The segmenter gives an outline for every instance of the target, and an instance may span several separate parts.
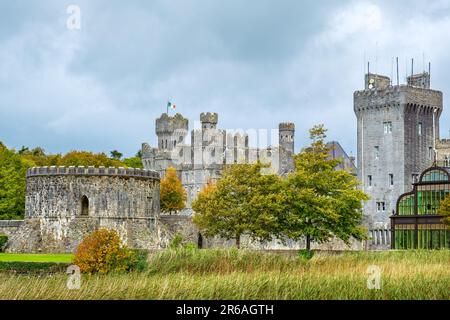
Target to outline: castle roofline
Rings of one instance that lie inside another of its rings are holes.
[[[412,92],[416,91],[427,92],[431,92],[442,95],[442,91],[428,88],[424,88],[403,84],[399,84],[401,85],[390,85],[387,87],[383,89],[376,88],[359,90],[354,91],[354,96],[367,95],[388,93],[393,92],[391,93],[400,92]]]
[[[102,166],[98,167],[91,166],[87,167],[81,166],[51,166],[47,167],[34,167],[27,170],[27,177],[42,176],[52,176],[61,175],[68,176],[72,175],[77,176],[83,175],[84,176],[110,176],[129,177],[151,179],[155,179],[159,180],[159,173],[155,171],[151,170],[136,168],[111,167],[107,168]]]

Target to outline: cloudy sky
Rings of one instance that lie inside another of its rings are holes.
[[[164,111],[168,98],[177,104],[177,110],[194,122],[202,111],[219,112],[219,127],[231,129],[273,129],[280,122],[291,121],[296,123],[296,150],[307,144],[307,129],[316,123],[324,123],[329,130],[329,138],[340,141],[348,153],[356,154],[356,125],[352,100],[353,91],[363,88],[364,58],[371,61],[371,70],[391,76],[392,57],[398,56],[400,60],[400,79],[404,81],[407,62],[409,68],[411,57],[416,61],[415,70],[420,71],[429,60],[432,64],[432,88],[444,91],[444,110],[448,107],[446,98],[450,91],[450,1],[376,1],[174,0],[126,1],[74,0],[68,1],[54,0],[32,1],[19,0],[0,2],[0,139],[10,147],[41,146],[49,152],[66,152],[76,148],[98,152],[116,149],[133,156],[144,140],[155,146],[154,121]],[[72,4],[79,6],[81,12],[80,29],[69,29],[67,7]],[[441,136],[448,137],[450,110],[446,110],[441,119]]]

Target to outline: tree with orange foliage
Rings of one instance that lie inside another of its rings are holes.
[[[95,231],[85,237],[76,250],[73,263],[79,267],[82,273],[83,272],[91,274],[96,273],[105,274],[111,272],[129,271],[135,263],[136,258],[135,253],[123,244],[118,234],[115,230],[110,230],[102,228]]]
[[[176,169],[172,167],[167,168],[165,176],[161,179],[160,186],[160,206],[162,212],[169,212],[170,215],[172,212],[176,212],[185,208],[185,204],[187,196],[181,182],[176,173]]]

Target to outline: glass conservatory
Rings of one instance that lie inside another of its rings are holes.
[[[391,245],[393,249],[431,249],[450,248],[450,229],[442,223],[442,217],[436,213],[440,203],[450,192],[450,168],[440,167],[431,167],[423,172],[418,182],[413,184],[413,190],[400,196],[397,202],[396,208],[396,212],[391,218],[392,238]]]

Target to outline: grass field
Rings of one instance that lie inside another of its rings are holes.
[[[70,263],[73,257],[73,254],[30,254],[8,253],[0,253],[0,262],[51,262]]]
[[[149,259],[148,271],[138,273],[103,275],[82,275],[80,290],[70,290],[66,288],[67,276],[62,274],[52,275],[24,275],[0,274],[0,298],[5,299],[450,299],[450,251],[406,251],[345,253],[337,255],[317,254],[309,261],[294,256],[237,250],[184,250],[172,251],[168,250],[154,254]],[[381,270],[381,290],[371,290],[367,289],[367,267],[376,264]]]

